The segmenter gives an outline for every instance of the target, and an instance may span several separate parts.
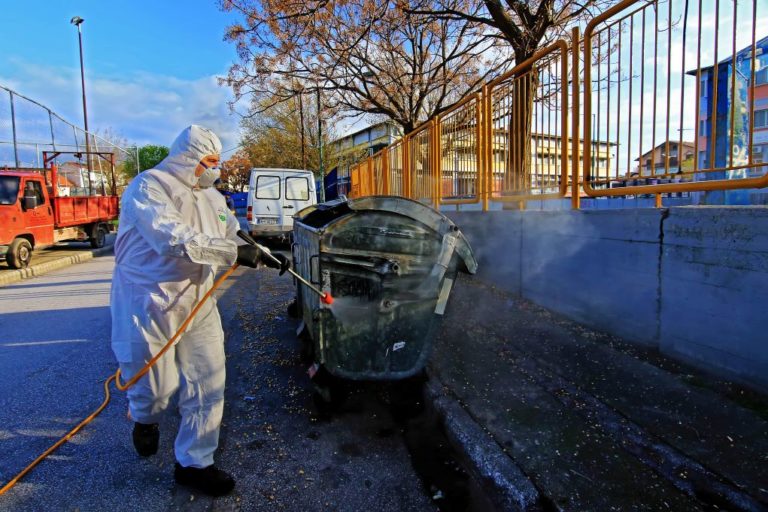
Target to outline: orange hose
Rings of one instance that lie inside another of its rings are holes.
[[[167,352],[180,335],[184,332],[200,309],[218,287],[238,268],[239,264],[236,263],[217,279],[213,285],[192,310],[187,318],[177,331],[157,354],[149,360],[145,366],[133,377],[124,384],[120,383],[120,373],[119,369],[104,382],[104,389],[105,397],[101,405],[75,427],[45,451],[0,489],[0,497],[16,485],[20,479],[62,445],[69,440],[103,411],[111,399],[109,387],[110,382],[114,381],[117,390],[125,391],[131,387],[148,372],[151,367]]]

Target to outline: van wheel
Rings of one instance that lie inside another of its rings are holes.
[[[90,243],[92,248],[100,248],[104,247],[106,238],[106,231],[103,226],[99,226],[93,229],[93,235],[90,239]]]
[[[19,269],[28,267],[32,254],[32,247],[29,241],[22,238],[16,238],[11,245],[6,256],[8,264],[11,268]]]

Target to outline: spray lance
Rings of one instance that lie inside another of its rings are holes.
[[[288,268],[287,271],[303,284],[320,296],[320,300],[325,304],[329,305],[333,304],[333,298],[330,293],[324,292],[319,289],[301,276],[291,268]],[[267,255],[279,264],[281,263],[267,248],[257,243],[249,234],[242,230],[238,230],[237,235],[243,240],[249,244],[254,246]]]

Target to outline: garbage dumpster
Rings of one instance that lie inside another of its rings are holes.
[[[297,282],[297,303],[304,323],[310,355],[318,365],[337,377],[355,380],[397,380],[411,377],[423,369],[429,356],[439,319],[443,313],[458,270],[476,273],[477,263],[465,238],[452,221],[433,209],[413,200],[388,196],[374,196],[348,200],[342,199],[309,207],[298,213],[294,223],[293,259],[297,273],[334,298],[331,305],[322,303],[318,295]]]

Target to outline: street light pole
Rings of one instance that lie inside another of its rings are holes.
[[[84,19],[78,16],[75,16],[71,18],[70,22],[77,27],[78,33],[81,77],[82,95],[86,151],[86,163],[88,171],[89,195],[92,195],[91,176],[91,167],[88,122],[84,73],[84,64],[81,26],[84,21]]]

